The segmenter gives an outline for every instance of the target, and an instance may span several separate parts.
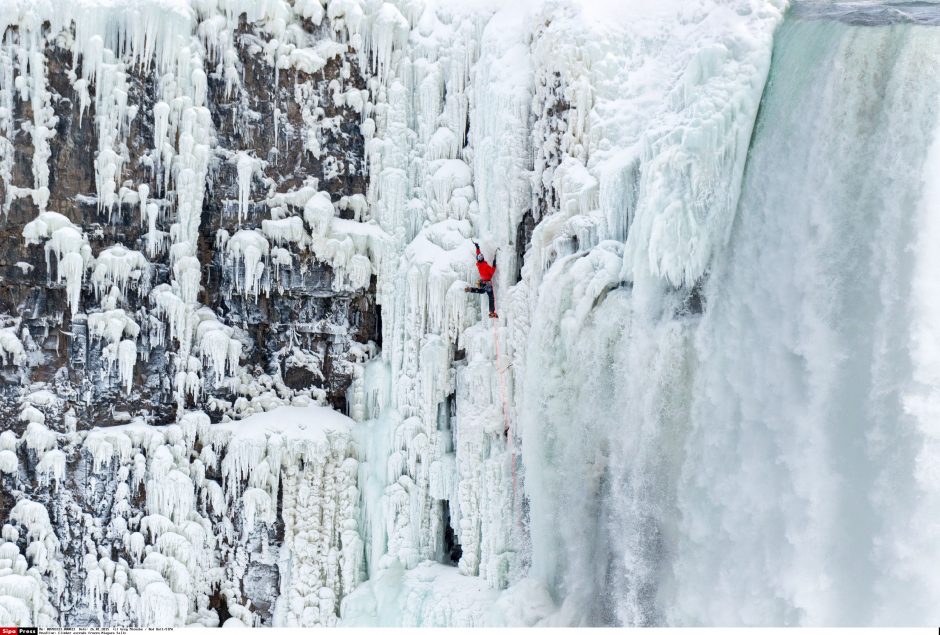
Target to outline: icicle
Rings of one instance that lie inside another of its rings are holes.
[[[149,267],[149,263],[143,255],[139,252],[127,249],[122,245],[118,244],[107,248],[98,255],[91,280],[96,293],[100,298],[103,291],[113,286],[117,287],[122,296],[126,294],[128,281],[132,280],[137,281],[143,272]]]
[[[251,295],[256,298],[261,288],[260,281],[264,271],[264,266],[262,259],[269,254],[269,243],[261,233],[254,230],[239,230],[228,241],[226,247],[227,252],[233,256],[236,261],[240,260],[243,266],[244,276],[240,284],[236,276],[236,288],[246,295]]]
[[[237,159],[236,162],[238,182],[239,202],[238,224],[241,225],[243,217],[247,217],[252,177],[255,171],[258,167],[258,160],[253,158],[243,151],[236,154]]]

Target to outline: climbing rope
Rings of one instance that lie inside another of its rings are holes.
[[[513,437],[510,425],[509,407],[506,394],[504,371],[501,361],[501,356],[499,342],[499,338],[497,332],[497,318],[491,318],[493,338],[499,382],[500,396],[503,408],[504,427],[504,431],[507,438],[511,460],[512,487],[511,506],[512,517],[516,519],[517,529],[520,523],[516,515],[517,478],[516,465],[516,455],[513,442]]]
[[[504,432],[509,436],[510,426],[509,410],[506,395],[505,383],[501,361],[501,356],[497,331],[496,318],[492,318],[492,330],[496,359],[496,363],[498,372],[500,393],[503,408],[504,426]]]

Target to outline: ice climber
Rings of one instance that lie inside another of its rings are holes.
[[[494,292],[493,288],[492,279],[496,269],[495,260],[493,265],[487,263],[481,251],[478,243],[472,242],[476,248],[476,264],[480,278],[476,287],[466,287],[465,291],[469,293],[481,294],[485,293],[488,297],[489,313],[489,318],[498,318],[495,308]]]

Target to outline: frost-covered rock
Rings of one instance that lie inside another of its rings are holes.
[[[26,590],[16,586],[20,573],[0,566],[0,606],[24,625],[54,621],[59,596],[54,585],[66,583],[85,594],[89,614],[110,623],[176,626],[219,618],[207,603],[219,595],[250,624],[268,623],[309,626],[336,623],[338,604],[362,577],[362,543],[356,530],[358,517],[357,462],[352,456],[351,421],[328,408],[287,406],[237,422],[211,424],[203,412],[186,413],[179,424],[158,429],[139,422],[92,431],[70,455],[54,446],[60,436],[32,422],[22,445],[41,457],[36,466],[36,482],[23,481],[16,447],[0,450],[0,476],[28,492],[15,503],[4,531],[0,560],[26,558],[36,578]],[[52,507],[90,530],[84,544],[84,580],[73,578],[74,573],[63,569],[62,550],[72,547],[58,539],[45,504],[29,497],[51,501]],[[282,584],[243,597],[241,580],[256,564],[270,567]],[[63,492],[66,462],[78,461],[85,494]],[[62,496],[72,496],[74,508],[62,507]],[[290,589],[290,597],[280,595],[280,589]],[[131,492],[144,491],[142,500]]]
[[[249,10],[248,32],[236,37],[241,14],[234,8],[146,1],[133,6],[91,1],[80,10],[57,3],[12,3],[1,22],[6,36],[0,51],[0,194],[9,234],[17,239],[0,263],[13,291],[0,303],[0,329],[20,339],[23,351],[5,334],[0,352],[8,381],[26,385],[58,376],[71,402],[81,404],[73,413],[79,428],[108,419],[113,410],[172,422],[177,408],[213,403],[214,411],[236,413],[235,403],[244,396],[193,365],[199,309],[208,305],[226,323],[269,332],[252,347],[246,334],[241,364],[251,376],[258,369],[298,395],[321,395],[340,406],[353,373],[347,365],[350,341],[377,339],[374,299],[367,294],[375,271],[347,249],[321,246],[322,259],[309,248],[299,205],[294,222],[276,215],[261,203],[302,183],[353,205],[362,220],[365,185],[359,123],[367,91],[357,65],[358,53],[338,12],[336,25],[311,7],[276,2],[263,10]],[[284,363],[292,354],[310,350],[336,369],[315,386]],[[293,258],[279,252],[274,260],[261,243],[240,251],[237,237],[227,252],[213,243],[215,235],[237,236],[239,231],[269,233],[271,243],[293,251]],[[93,316],[122,311],[140,330],[119,341]],[[325,148],[314,160],[301,146],[313,142]],[[308,31],[315,17],[325,29]],[[14,393],[0,395],[17,406]]]

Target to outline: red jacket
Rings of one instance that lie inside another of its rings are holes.
[[[491,281],[497,267],[489,265],[485,260],[478,260],[476,264],[481,281]],[[481,252],[478,246],[475,252],[479,255]]]

